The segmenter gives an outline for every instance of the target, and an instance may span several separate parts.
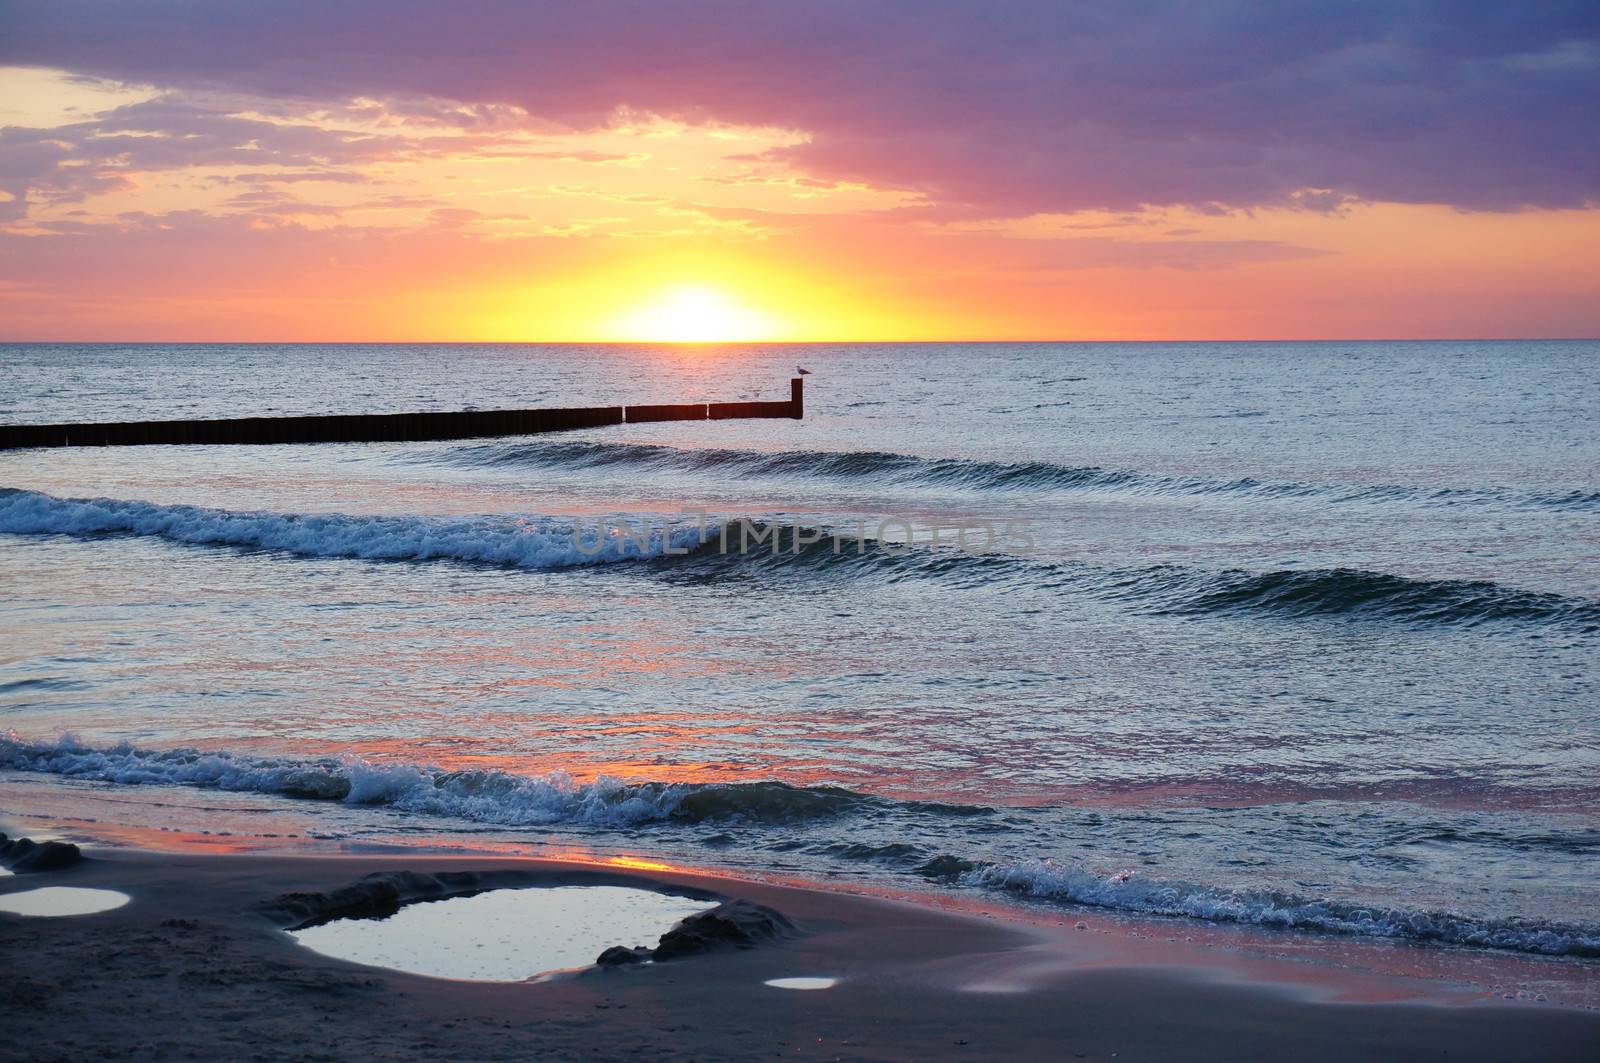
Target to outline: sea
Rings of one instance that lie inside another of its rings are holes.
[[[704,345],[0,345],[0,423],[23,423],[543,407],[786,398],[797,367],[807,368],[805,418],[629,425],[526,437],[390,444],[80,448],[0,452],[0,826],[89,841],[205,837],[220,848],[439,848],[629,859],[853,888],[1259,928],[1309,938],[1380,939],[1594,962],[1600,937],[1600,342],[1455,342]]]

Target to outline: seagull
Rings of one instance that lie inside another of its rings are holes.
[[[797,365],[796,370],[797,375],[802,376],[811,375],[811,371],[808,370]]]

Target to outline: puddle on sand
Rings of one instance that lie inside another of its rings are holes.
[[[93,914],[118,908],[126,904],[131,899],[127,894],[113,890],[77,887],[45,887],[0,896],[0,911],[26,916],[53,917]]]
[[[561,886],[495,890],[466,897],[411,903],[384,919],[341,919],[291,932],[296,941],[322,954],[357,963],[434,977],[474,981],[520,981],[550,971],[591,965],[602,951],[614,945],[654,945],[662,934],[684,917],[715,907],[717,902],[691,899],[625,886]]]
[[[810,991],[830,989],[837,985],[839,980],[831,977],[787,977],[767,980],[763,984],[771,987],[790,990]]]

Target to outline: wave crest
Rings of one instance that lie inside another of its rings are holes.
[[[760,451],[569,440],[462,445],[441,451],[410,452],[407,461],[485,468],[527,466],[584,469],[622,468],[693,473],[728,473],[744,477],[799,477],[873,481],[888,485],[954,488],[978,491],[1079,491],[1110,490],[1154,495],[1223,496],[1264,499],[1304,499],[1336,504],[1413,504],[1426,507],[1499,506],[1517,509],[1600,512],[1600,492],[1577,489],[1539,491],[1500,486],[1462,487],[1391,484],[1330,484],[1162,474],[1035,461],[1011,463],[951,458],[927,458],[881,451]]]
[[[618,829],[652,823],[694,824],[716,822],[790,823],[836,818],[884,806],[883,800],[837,787],[799,787],[775,781],[740,783],[686,783],[630,782],[606,776],[580,784],[567,774],[522,775],[488,770],[449,771],[425,765],[380,763],[349,756],[308,761],[201,751],[196,749],[142,750],[125,743],[107,748],[86,747],[70,736],[52,744],[27,743],[14,734],[0,739],[0,767],[129,785],[174,785],[391,807],[408,812],[443,816],[502,826],[544,826],[566,824]]]
[[[32,491],[0,488],[0,533],[151,536],[179,543],[282,551],[296,556],[420,562],[440,560],[550,571],[629,560],[663,577],[699,580],[760,574],[813,581],[826,579],[931,580],[953,587],[1067,592],[1124,604],[1152,614],[1189,617],[1265,615],[1293,618],[1339,617],[1421,625],[1470,627],[1491,622],[1558,627],[1587,634],[1600,630],[1600,601],[1508,587],[1491,581],[1428,580],[1357,569],[1207,570],[1168,565],[1112,570],[1072,561],[1042,561],[1024,555],[897,544],[834,535],[826,527],[751,520],[748,539],[740,522],[710,523],[704,534],[699,526],[655,526],[647,548],[620,534],[596,539],[559,518],[371,516],[234,511],[111,499],[63,499]]]
[[[1378,907],[1264,891],[1234,891],[1150,878],[1130,872],[1107,875],[1046,859],[1009,863],[976,863],[945,855],[922,865],[922,874],[937,881],[1004,892],[1017,896],[1145,915],[1179,917],[1268,928],[1400,939],[1559,956],[1600,957],[1600,928],[1527,918],[1481,918],[1454,913]]]
[[[0,488],[0,533],[87,536],[122,534],[154,537],[182,543],[282,551],[300,556],[403,561],[448,560],[541,570],[630,559],[630,543],[616,536],[601,542],[577,538],[572,524],[556,518],[526,519],[492,516],[451,519],[414,516],[365,516],[236,511],[184,505],[164,505],[134,500],[59,498],[39,492]],[[687,549],[700,543],[698,528],[669,529],[673,549]]]
[[[1339,616],[1366,617],[1424,625],[1473,626],[1488,622],[1518,622],[1566,627],[1585,633],[1600,630],[1600,602],[1508,587],[1491,581],[1419,580],[1386,573],[1346,568],[1272,571],[1257,573],[1235,570],[1199,575],[1187,570],[1163,567],[1149,569],[1114,594],[1143,599],[1161,613],[1191,616],[1261,612],[1292,617]]]
[[[693,828],[705,824],[791,825],[800,831],[770,847],[779,851],[800,847],[841,860],[899,868],[941,885],[981,889],[1022,898],[1150,916],[1178,917],[1267,928],[1388,938],[1561,956],[1600,957],[1600,928],[1528,918],[1496,918],[1368,905],[1275,892],[1230,890],[1127,873],[1105,874],[1050,860],[1006,862],[974,860],[947,853],[931,857],[913,840],[821,840],[807,830],[815,823],[861,815],[915,833],[921,816],[968,817],[995,814],[983,806],[897,801],[836,787],[798,787],[780,782],[704,783],[630,782],[608,777],[580,784],[564,773],[519,775],[488,770],[449,771],[418,764],[382,764],[351,757],[299,760],[184,749],[142,750],[125,743],[105,748],[88,747],[69,736],[50,744],[29,744],[13,733],[0,738],[0,768],[131,785],[185,786],[376,806],[503,827],[558,827],[626,831],[653,826]],[[707,845],[731,844],[735,836],[721,832],[700,839]]]

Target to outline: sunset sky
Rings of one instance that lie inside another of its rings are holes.
[[[0,2],[0,340],[821,340],[1600,336],[1600,7],[1595,4],[1325,3],[582,3],[124,3]]]

